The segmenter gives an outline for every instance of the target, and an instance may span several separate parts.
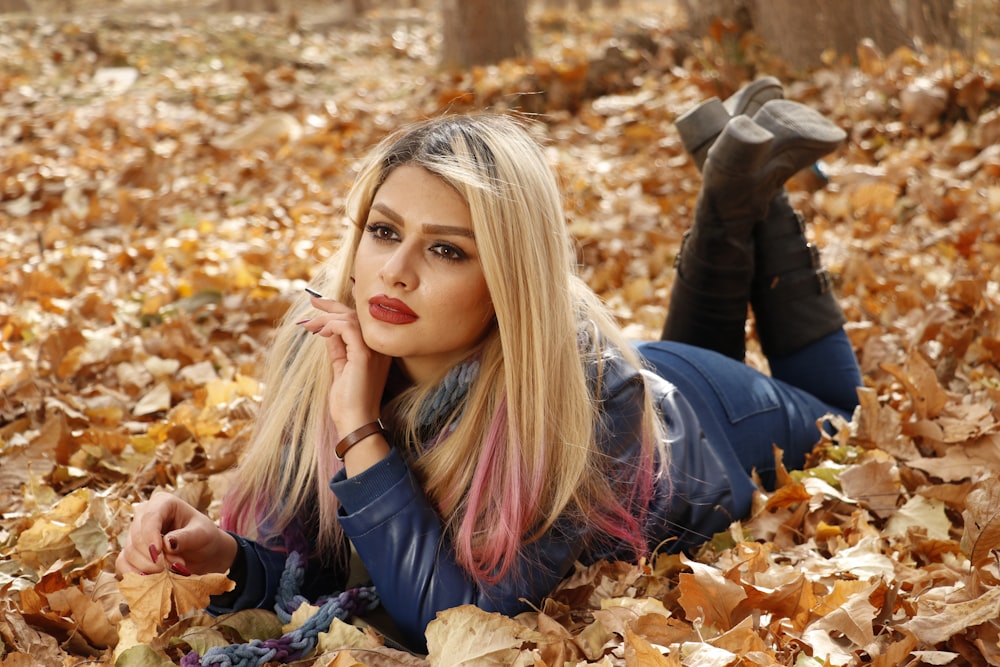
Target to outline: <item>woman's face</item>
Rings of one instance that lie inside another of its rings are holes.
[[[480,262],[469,209],[459,194],[441,179],[422,168],[413,165],[395,168],[377,191],[355,257],[355,282],[353,291],[364,341],[371,349],[399,359],[410,378],[419,382],[443,371],[465,356],[483,337],[492,324],[494,312]]]

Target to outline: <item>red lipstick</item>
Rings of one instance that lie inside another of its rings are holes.
[[[418,319],[418,315],[414,312],[403,302],[397,299],[391,298],[385,295],[376,295],[369,300],[369,313],[374,319],[391,324],[408,324],[414,322]]]

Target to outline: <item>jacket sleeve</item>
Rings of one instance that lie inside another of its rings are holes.
[[[237,554],[228,576],[237,584],[232,591],[220,595],[212,596],[208,611],[216,615],[249,608],[268,608],[273,606],[281,575],[284,569],[286,553],[266,548],[259,544],[234,533],[230,533],[236,539],[238,547]]]
[[[567,575],[584,549],[587,539],[584,533],[558,524],[540,539],[526,546],[511,572],[495,585],[487,586],[476,581],[457,563],[453,546],[434,507],[397,451],[393,449],[385,460],[350,479],[341,470],[330,484],[341,505],[340,522],[372,578],[384,606],[411,649],[426,651],[424,633],[427,625],[439,611],[465,604],[473,604],[485,610],[512,615],[528,609],[528,603],[537,603]]]
[[[228,576],[237,584],[231,592],[211,597],[207,612],[217,615],[250,608],[274,609],[281,577],[285,568],[287,552],[281,549],[270,548],[231,532],[239,548]],[[308,560],[300,590],[313,600],[321,596],[342,591],[347,581],[346,542],[343,546],[344,552],[329,565],[325,565],[312,558]]]

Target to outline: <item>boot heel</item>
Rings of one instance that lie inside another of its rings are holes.
[[[712,172],[718,170],[732,174],[754,174],[772,153],[772,145],[775,138],[772,133],[747,116],[732,117],[707,153],[712,166],[711,170],[706,167],[704,187],[710,188],[713,184]]]
[[[723,103],[716,96],[705,101],[676,119],[675,126],[687,152],[695,158],[696,163],[700,168],[704,161],[708,148],[730,119],[731,115],[725,108]]]

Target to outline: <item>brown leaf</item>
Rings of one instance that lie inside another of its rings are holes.
[[[743,586],[726,579],[719,569],[697,562],[687,561],[687,565],[693,570],[692,574],[680,574],[678,588],[680,592],[678,603],[682,606],[689,621],[701,619],[705,626],[724,631],[731,629],[734,625],[733,612],[740,602],[748,596]]]
[[[917,613],[908,620],[900,624],[901,628],[914,634],[927,646],[936,646],[950,639],[954,636],[984,623],[995,621],[1000,615],[1000,588],[991,588],[981,596],[972,600],[956,602],[923,600],[919,602]]]
[[[78,588],[70,586],[60,591],[50,593],[46,596],[50,606],[53,610],[73,619],[79,630],[87,639],[91,645],[101,649],[114,646],[117,641],[117,631],[100,603],[93,600]]]
[[[838,478],[842,489],[847,496],[862,503],[877,516],[886,517],[892,514],[896,509],[896,503],[900,493],[899,482],[894,463],[890,461],[870,460],[844,470]]]
[[[901,366],[893,363],[882,363],[882,368],[894,376],[906,389],[910,396],[914,412],[919,419],[937,418],[950,400],[924,356],[911,349],[905,364]]]
[[[26,665],[51,664],[62,664],[58,643],[51,635],[42,632],[26,623],[23,616],[14,608],[11,600],[2,600],[0,604],[0,638],[6,651],[8,646],[11,651],[31,657],[31,662],[22,663]]]
[[[666,655],[656,648],[649,642],[626,627],[625,632],[625,667],[680,667],[681,663],[677,657],[670,654]]]
[[[963,549],[969,556],[970,563],[975,567],[979,567],[995,557],[996,552],[1000,552],[1000,512],[997,508],[1000,501],[1000,489],[993,478],[976,485],[975,489],[968,494],[966,501],[966,509],[963,515],[965,522],[963,536],[961,541]]]

